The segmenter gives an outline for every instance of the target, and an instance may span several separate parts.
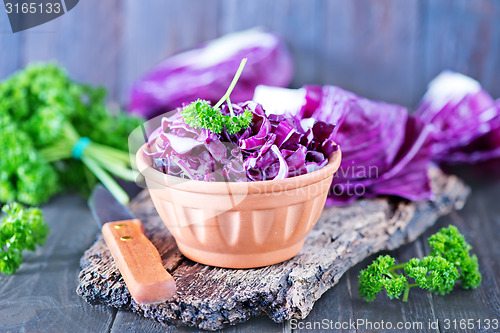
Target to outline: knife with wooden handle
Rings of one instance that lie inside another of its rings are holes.
[[[129,210],[121,204],[103,186],[98,185],[93,191],[89,201],[89,206],[94,217],[102,229],[103,237],[128,288],[131,295],[137,303],[150,304],[163,302],[173,297],[176,293],[176,286],[173,277],[164,269],[160,255],[155,247],[144,234],[144,228],[140,220],[135,218]]]

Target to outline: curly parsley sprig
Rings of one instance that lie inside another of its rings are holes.
[[[22,262],[22,254],[23,250],[35,251],[36,245],[40,246],[44,244],[50,229],[45,223],[44,217],[40,209],[36,208],[25,208],[21,205],[15,202],[9,205],[5,205],[2,210],[6,215],[0,223],[0,272],[7,274],[13,274],[19,267]]]
[[[31,64],[0,83],[0,202],[16,201],[28,205],[38,205],[47,201],[54,195],[64,190],[75,190],[87,196],[99,179],[119,201],[128,202],[128,196],[111,175],[131,181],[135,181],[128,150],[128,137],[133,129],[139,126],[144,120],[121,113],[113,117],[106,106],[106,90],[73,81],[63,69],[55,64]]]
[[[199,99],[184,107],[181,111],[182,116],[186,124],[194,128],[202,128],[210,130],[213,133],[220,134],[224,128],[230,134],[234,134],[249,126],[252,120],[252,113],[247,108],[241,115],[235,115],[230,99],[230,95],[240,77],[247,60],[245,57],[241,62],[239,67],[229,87],[223,97],[212,107],[209,101]],[[225,100],[230,111],[230,115],[222,115],[220,107],[224,102]]]
[[[380,256],[370,265],[359,273],[359,295],[367,301],[373,301],[380,292],[385,288],[389,299],[399,298],[403,293],[403,301],[407,302],[410,288],[419,287],[441,295],[449,293],[454,287],[457,281],[460,280],[462,288],[466,289],[475,288],[481,284],[481,275],[478,268],[477,256],[469,254],[471,247],[466,241],[464,237],[455,226],[451,225],[447,228],[443,228],[429,238],[429,245],[432,250],[430,254],[420,259],[414,258],[405,263],[395,265],[395,259],[388,255]],[[396,272],[402,270],[406,275]],[[409,283],[409,279],[414,279],[413,283]]]

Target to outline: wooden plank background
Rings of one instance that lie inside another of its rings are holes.
[[[478,79],[494,97],[500,97],[500,0],[282,0],[140,0],[82,0],[74,9],[61,17],[38,27],[14,34],[10,30],[6,13],[0,9],[0,80],[31,62],[53,60],[65,66],[73,77],[79,80],[106,86],[110,92],[110,101],[126,105],[131,84],[164,58],[224,34],[257,26],[262,26],[283,36],[293,54],[296,72],[291,86],[296,87],[306,84],[335,84],[370,98],[379,99],[414,107],[422,95],[429,80],[445,68],[456,70]]]

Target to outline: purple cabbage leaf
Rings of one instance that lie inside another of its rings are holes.
[[[260,86],[256,89],[254,100],[262,104],[267,111],[274,114],[290,114],[303,123],[320,120],[319,126],[335,126],[328,139],[339,144],[342,154],[341,166],[335,174],[327,204],[334,205],[344,205],[362,197],[373,197],[377,195],[395,195],[411,200],[425,200],[433,198],[428,175],[428,168],[430,161],[430,150],[432,142],[431,128],[417,117],[409,116],[405,107],[366,99],[335,86],[306,86],[298,90]]]
[[[500,157],[500,102],[495,102],[491,96],[485,91],[477,81],[462,74],[449,71],[444,71],[429,83],[428,89],[418,107],[416,113],[425,123],[434,125],[434,132],[435,142],[432,147],[432,159],[441,164],[475,163]]]
[[[224,94],[234,75],[234,71],[238,66],[242,58],[248,58],[245,70],[241,76],[231,96],[232,102],[242,102],[252,99],[255,87],[260,84],[283,87],[290,83],[293,72],[293,65],[291,56],[283,41],[277,35],[265,32],[259,29],[251,29],[245,31],[234,33],[206,43],[194,49],[169,57],[136,82],[132,89],[128,108],[129,112],[138,114],[149,119],[175,109],[183,104],[200,99],[210,100],[213,104]]]

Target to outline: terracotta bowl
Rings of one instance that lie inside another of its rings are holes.
[[[149,157],[140,148],[136,155],[137,167],[144,177],[154,205],[159,215],[176,241],[179,249],[185,256],[199,263],[214,266],[232,268],[249,268],[265,266],[278,263],[291,258],[301,250],[308,232],[313,228],[323,209],[334,173],[339,167],[341,159],[340,149],[329,156],[329,163],[321,169],[311,173],[281,180],[250,182],[208,182],[188,180],[165,174],[154,169]]]

